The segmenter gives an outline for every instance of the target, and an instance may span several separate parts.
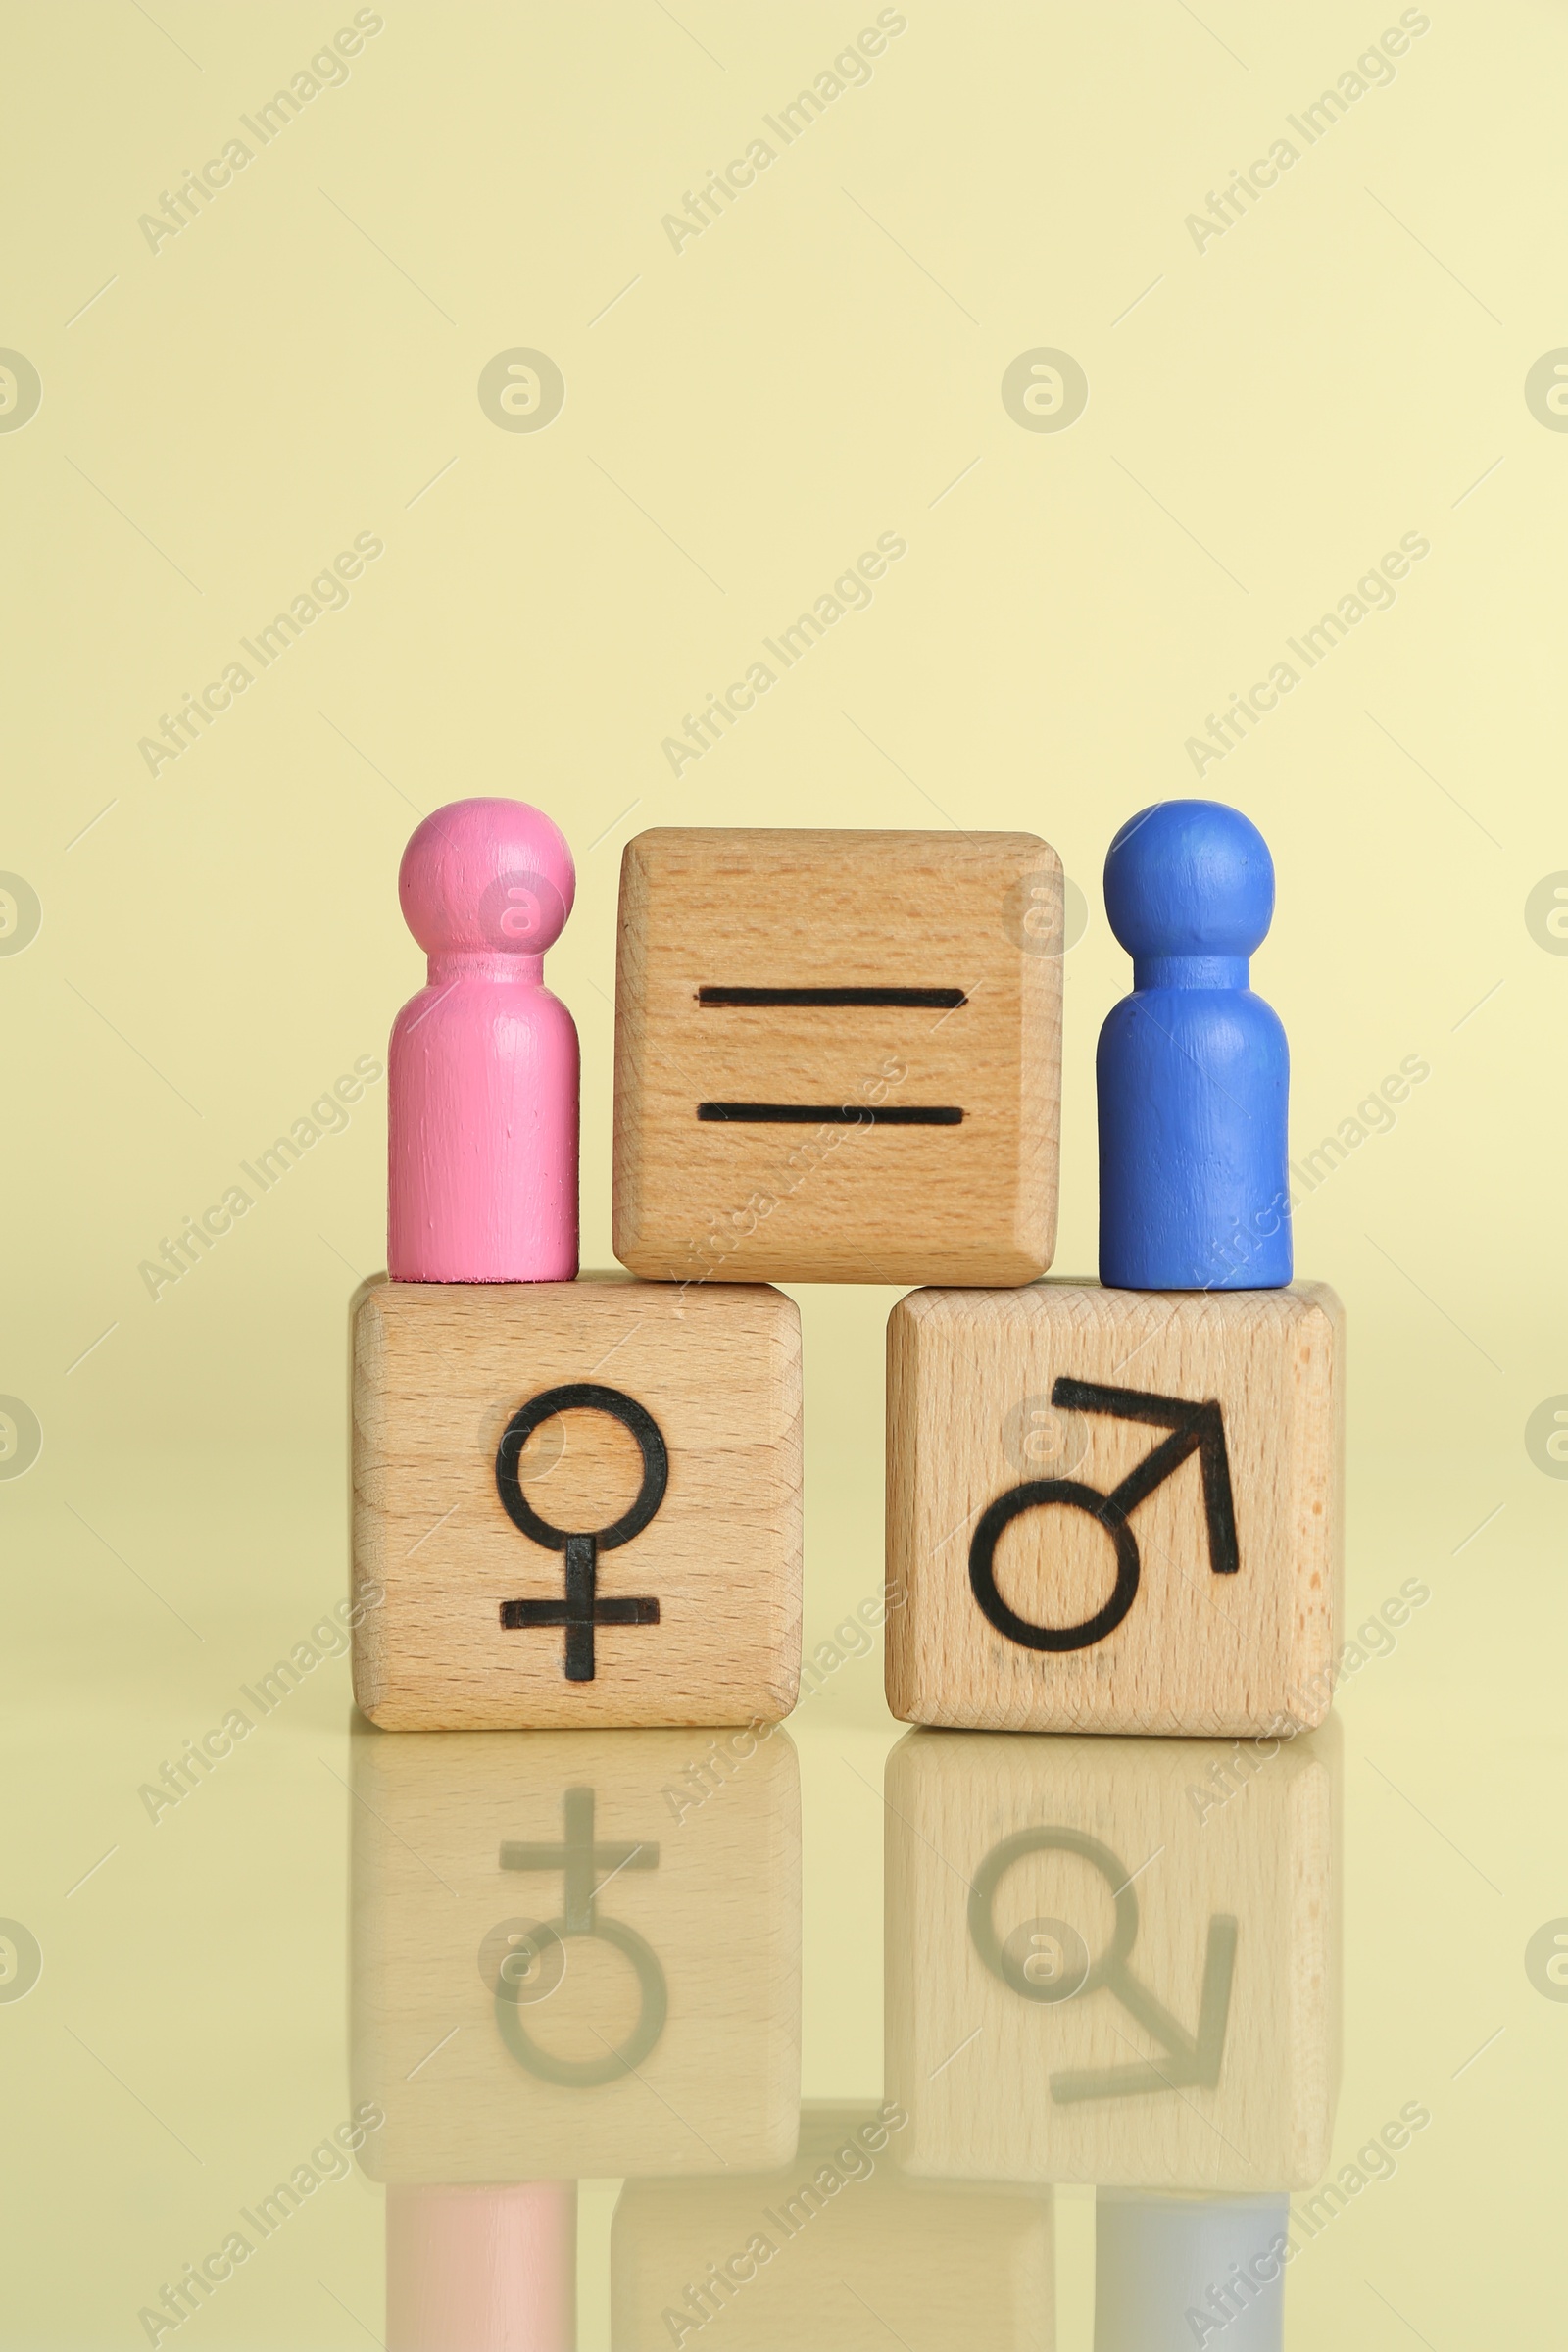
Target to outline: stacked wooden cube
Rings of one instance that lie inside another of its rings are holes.
[[[431,971],[391,1039],[390,1272],[355,1303],[356,1696],[388,1729],[714,1725],[778,1720],[799,1692],[802,1573],[800,1314],[776,1282],[917,1284],[889,1318],[887,1416],[887,1693],[895,1715],[927,1726],[1141,1734],[1249,1734],[1317,1723],[1330,1701],[1339,1548],[1343,1316],[1331,1291],[1291,1281],[1283,1033],[1246,980],[1273,903],[1266,849],[1244,817],[1207,802],[1166,803],[1124,826],[1107,860],[1107,906],[1134,958],[1135,989],[1107,1020],[1100,1051],[1102,1283],[1048,1278],[1056,1228],[1062,1009],[1062,877],[1054,851],[1034,835],[661,828],[624,852],[616,983],[614,1248],[627,1273],[576,1274],[576,1033],[541,972],[572,900],[571,857],[551,821],[517,802],[471,801],[435,812],[410,843],[400,887]]]

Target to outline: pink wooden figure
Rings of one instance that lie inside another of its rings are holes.
[[[542,984],[543,953],[557,940],[573,906],[575,875],[568,844],[548,816],[519,800],[483,798],[452,803],[429,815],[411,836],[398,884],[405,919],[428,957],[428,984],[403,1007],[392,1029],[388,1061],[389,1171],[388,1270],[394,1281],[493,1283],[571,1280],[577,1272],[578,1041],[571,1015]]]

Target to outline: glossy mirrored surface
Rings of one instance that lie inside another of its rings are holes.
[[[1481,1557],[1494,1577],[1510,1561],[1506,1514],[1440,1565],[1426,1530],[1362,1552],[1337,1708],[1319,1732],[1238,1743],[907,1732],[881,1707],[879,1652],[853,1600],[876,1568],[824,1531],[842,1607],[814,1610],[803,1705],[774,1731],[389,1735],[353,1713],[340,1602],[342,1497],[324,1479],[249,1474],[170,1491],[163,1469],[131,1464],[95,1506],[16,1491],[35,1577],[13,1605],[1,2001],[10,2344],[505,2346],[1056,2346],[1062,2352],[1471,2341],[1498,2293],[1522,2325],[1545,2326],[1553,2290],[1539,2265],[1496,2284],[1487,2239],[1555,2210],[1568,1933],[1553,1820],[1564,1783],[1561,1739],[1458,1707]],[[285,1592],[258,1613],[232,1594],[270,1560]],[[60,1673],[62,1592],[75,1591],[70,1681]]]

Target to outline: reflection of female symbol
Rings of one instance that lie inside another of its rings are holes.
[[[563,1796],[564,1841],[559,1845],[507,1842],[500,1850],[504,1870],[562,1872],[564,1880],[564,1915],[529,1933],[528,1946],[544,1960],[550,1990],[564,1971],[564,1939],[589,1936],[611,1945],[629,1960],[639,1986],[637,2022],[621,2046],[588,2059],[566,2059],[541,2049],[524,2029],[520,2012],[524,1988],[504,1959],[496,1968],[495,2002],[498,2028],[513,2057],[538,2079],[569,2087],[594,2087],[616,2080],[635,2069],[659,2043],[667,2016],[667,1985],[660,1961],[645,1939],[625,1923],[597,1915],[598,1894],[609,1879],[623,1870],[656,1870],[661,1857],[658,1842],[601,1843],[595,1839],[595,1790],[572,1788]]]
[[[564,1601],[520,1599],[502,1602],[499,1616],[506,1631],[544,1626],[565,1628],[564,1670],[566,1679],[581,1682],[595,1680],[595,1625],[646,1625],[660,1622],[660,1603],[656,1597],[597,1597],[597,1552],[626,1544],[650,1523],[663,1499],[668,1478],[668,1455],[659,1426],[643,1406],[623,1392],[592,1382],[561,1385],[534,1397],[510,1420],[497,1452],[495,1475],[501,1501],[514,1523],[537,1544],[564,1552],[565,1592]],[[641,1488],[631,1506],[612,1525],[597,1531],[578,1533],[556,1528],[536,1514],[522,1492],[518,1466],[521,1449],[535,1430],[554,1415],[574,1408],[598,1410],[621,1422],[636,1440],[644,1462]]]
[[[1139,1548],[1127,1523],[1130,1514],[1195,1451],[1200,1457],[1210,1566],[1215,1574],[1236,1574],[1240,1566],[1232,1491],[1221,1408],[1216,1401],[1196,1402],[1060,1377],[1051,1392],[1053,1405],[1166,1427],[1172,1432],[1108,1494],[1070,1479],[1036,1480],[1017,1485],[997,1497],[982,1514],[970,1543],[970,1585],[979,1607],[998,1631],[1020,1646],[1063,1653],[1100,1642],[1123,1621],[1137,1595],[1141,1571]],[[1064,1627],[1042,1626],[1018,1615],[1001,1596],[995,1575],[995,1547],[1005,1527],[1023,1512],[1054,1503],[1081,1510],[1104,1528],[1116,1548],[1117,1574],[1111,1596],[1100,1611],[1080,1624]]]

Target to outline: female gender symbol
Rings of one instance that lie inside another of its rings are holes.
[[[595,1383],[572,1383],[549,1389],[514,1414],[503,1435],[496,1457],[496,1482],[501,1500],[511,1520],[537,1544],[564,1552],[565,1592],[564,1601],[521,1599],[502,1602],[499,1616],[505,1631],[544,1626],[565,1628],[564,1678],[581,1683],[595,1679],[595,1625],[658,1624],[661,1604],[655,1596],[597,1598],[597,1551],[624,1544],[646,1527],[662,1505],[668,1480],[668,1453],[657,1423],[644,1407],[624,1392]],[[565,1531],[553,1526],[535,1512],[522,1492],[518,1469],[520,1450],[535,1429],[554,1415],[573,1408],[597,1410],[622,1423],[637,1441],[644,1467],[638,1495],[622,1516],[602,1530],[586,1532]]]

